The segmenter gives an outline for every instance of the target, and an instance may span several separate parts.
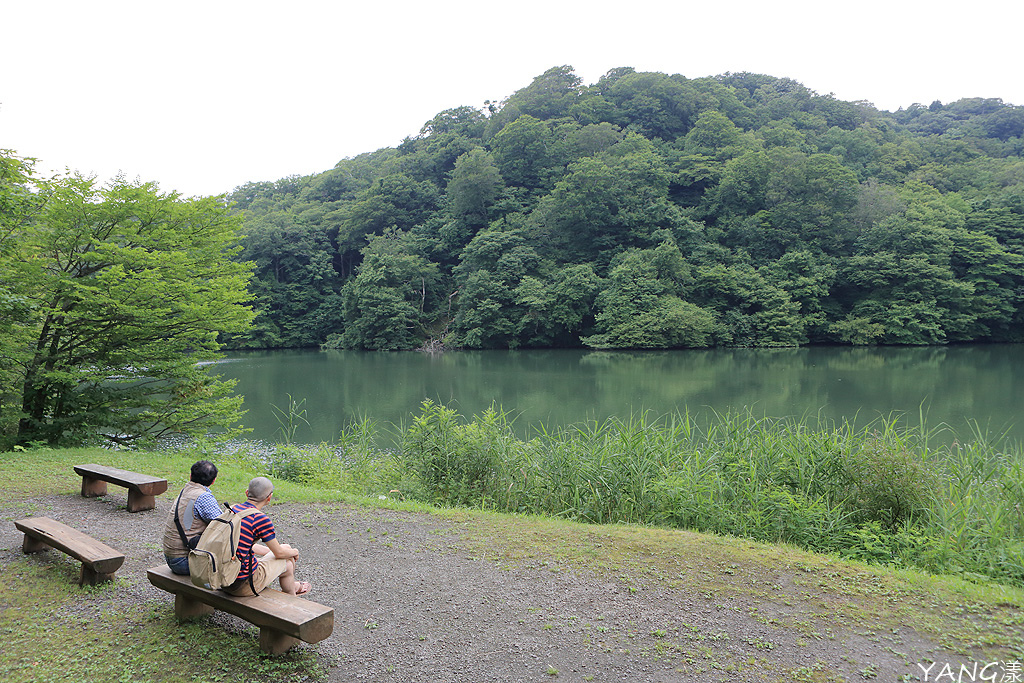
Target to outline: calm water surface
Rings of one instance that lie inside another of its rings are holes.
[[[1024,345],[973,345],[945,347],[881,348],[820,347],[793,349],[740,349],[651,352],[601,352],[577,350],[451,352],[442,355],[304,350],[235,353],[213,367],[215,372],[238,381],[237,390],[245,396],[245,425],[254,429],[251,438],[274,440],[279,426],[271,406],[304,399],[310,427],[302,425],[294,437],[301,442],[333,441],[342,427],[354,418],[369,417],[380,424],[407,423],[425,398],[449,405],[468,417],[493,404],[516,416],[516,428],[525,436],[542,423],[550,429],[567,424],[648,410],[653,417],[684,410],[697,415],[749,408],[759,415],[850,419],[863,423],[880,415],[903,414],[908,424],[916,424],[923,408],[929,427],[943,422],[966,434],[969,419],[1021,441],[1024,437],[1024,425],[1018,424],[1018,408],[1024,395]]]

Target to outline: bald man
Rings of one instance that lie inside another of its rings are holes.
[[[295,579],[295,567],[299,554],[298,550],[277,540],[275,528],[271,520],[262,510],[271,502],[274,486],[266,476],[252,479],[246,491],[246,502],[231,506],[231,510],[235,513],[254,508],[260,511],[241,518],[241,533],[236,555],[241,562],[241,569],[235,582],[223,589],[231,595],[244,596],[258,594],[277,579],[283,592],[293,595],[304,595],[310,591],[311,585],[307,582],[300,582]]]

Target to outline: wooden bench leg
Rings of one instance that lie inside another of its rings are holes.
[[[145,495],[133,489],[129,489],[128,494],[128,512],[137,512],[156,508],[155,495]]]
[[[213,613],[215,611],[213,607],[197,600],[192,599],[181,593],[175,593],[175,615],[180,620],[187,620]]]
[[[259,634],[259,646],[262,651],[274,655],[282,654],[299,643],[298,639],[265,627],[261,627]]]
[[[49,548],[49,546],[40,540],[32,537],[25,533],[23,540],[23,553],[27,554],[40,552]]]
[[[107,483],[99,479],[95,479],[91,477],[83,476],[82,482],[81,495],[84,497],[95,497],[107,495]]]
[[[113,573],[102,573],[97,571],[83,563],[82,565],[79,585],[95,585],[111,581],[115,578]]]

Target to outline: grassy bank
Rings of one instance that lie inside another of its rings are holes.
[[[509,567],[534,567],[552,571],[592,571],[628,584],[631,593],[662,585],[720,603],[736,596],[806,608],[814,617],[786,624],[810,644],[846,628],[872,640],[909,626],[951,650],[984,660],[1024,658],[1024,591],[995,583],[980,585],[955,578],[930,576],[911,569],[883,568],[799,550],[788,545],[772,545],[724,536],[693,534],[632,524],[585,525],[548,516],[494,513],[461,507],[431,508],[388,486],[395,482],[423,486],[430,481],[397,451],[383,452],[372,447],[352,431],[341,442],[352,459],[333,466],[333,449],[280,449],[279,460],[266,464],[243,454],[233,456],[199,449],[172,453],[114,452],[96,449],[28,451],[0,457],[0,495],[5,509],[31,512],[40,496],[76,496],[80,481],[71,468],[77,463],[96,462],[168,477],[172,491],[185,482],[183,474],[198,456],[214,456],[221,470],[215,489],[223,500],[235,498],[254,474],[271,473],[278,477],[277,504],[336,502],[394,507],[444,516],[460,528],[457,548],[446,538],[443,552],[457,551]],[[169,599],[160,605],[126,604],[119,594],[126,583],[145,579],[126,575],[103,587],[81,589],[75,583],[78,565],[58,554],[28,559],[11,546],[0,569],[0,631],[5,641],[0,653],[0,679],[14,682],[76,679],[94,681],[300,681],[325,679],[331,665],[309,649],[274,658],[260,654],[251,638],[200,622],[182,626],[175,622]],[[839,681],[810,665],[807,670],[779,672],[776,680]],[[793,572],[799,579],[786,588],[773,578],[780,572]],[[491,428],[479,424],[455,433],[476,438]],[[422,439],[427,425],[410,425],[409,439]],[[288,469],[293,481],[279,478]]]
[[[939,574],[1024,586],[1024,454],[1019,447],[977,432],[965,440],[937,439],[935,430],[902,428],[897,421],[880,420],[866,427],[756,418],[749,414],[726,414],[700,423],[686,414],[652,421],[644,416],[577,425],[524,440],[516,437],[506,415],[493,409],[467,420],[448,407],[426,402],[408,426],[387,426],[398,446],[384,451],[373,444],[381,428],[365,422],[351,425],[336,444],[311,449],[280,447],[272,457],[271,470],[278,477],[323,488],[367,495],[393,492],[405,498],[439,506],[462,506],[504,512],[539,514],[592,523],[627,523],[709,532],[773,543],[789,543],[810,550],[893,567],[912,567]]]

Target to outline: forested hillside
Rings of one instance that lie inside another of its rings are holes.
[[[793,80],[746,72],[694,79],[618,67],[589,86],[566,66],[551,68],[502,102],[444,110],[399,145],[343,160],[323,174],[243,185],[229,195],[245,218],[243,259],[255,262],[258,317],[253,332],[229,343],[250,348],[313,346],[390,350],[436,345],[469,348],[559,347],[652,348],[727,346],[788,346],[812,343],[907,344],[1024,340],[1024,107],[982,98],[910,106],[893,113],[815,93]]]

